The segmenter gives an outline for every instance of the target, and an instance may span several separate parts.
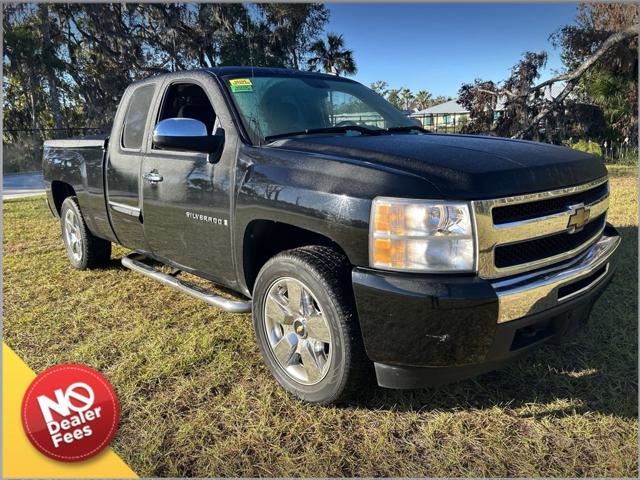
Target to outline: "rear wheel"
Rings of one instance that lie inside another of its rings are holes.
[[[323,404],[338,402],[345,399],[368,380],[372,368],[364,352],[350,285],[350,271],[344,255],[328,247],[312,246],[284,252],[269,260],[261,270],[256,281],[253,298],[253,321],[258,343],[266,363],[276,380],[287,390],[305,401]]]
[[[111,242],[96,237],[91,233],[87,227],[79,207],[76,197],[72,196],[66,198],[63,202],[60,215],[62,235],[67,255],[73,267],[82,270],[106,265],[110,259],[111,251]]]

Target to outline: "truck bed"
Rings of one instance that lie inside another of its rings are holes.
[[[78,200],[87,224],[93,233],[104,238],[112,239],[113,235],[110,226],[106,209],[103,178],[103,165],[107,135],[94,135],[80,138],[59,140],[49,140],[44,142],[43,155],[43,177],[50,205],[59,211],[60,205],[56,200],[53,182],[57,181],[71,187]]]

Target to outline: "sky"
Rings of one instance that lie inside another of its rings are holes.
[[[554,50],[548,36],[565,25],[574,23],[577,7],[576,3],[544,4],[328,4],[330,19],[327,31],[343,34],[346,47],[353,50],[359,72],[352,78],[367,85],[376,80],[386,80],[392,88],[409,87],[413,92],[425,89],[434,95],[455,96],[461,85],[477,78],[498,81],[508,78],[511,68],[525,51],[547,51],[549,58],[541,79],[546,79],[562,68],[559,51]]]

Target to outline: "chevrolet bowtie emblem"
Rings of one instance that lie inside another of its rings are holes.
[[[574,233],[579,231],[583,229],[585,225],[588,221],[590,217],[590,210],[583,205],[581,204],[570,207],[571,216],[570,214],[567,227],[568,229],[568,233]]]

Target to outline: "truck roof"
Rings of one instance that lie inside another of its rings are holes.
[[[287,68],[269,67],[234,66],[224,66],[220,67],[208,68],[206,70],[218,76],[235,75],[247,75],[249,76],[253,74],[266,75],[274,74],[277,75],[305,76],[323,77],[330,78],[336,78],[336,75],[332,75],[319,72],[306,71]]]
[[[164,73],[150,76],[132,83],[137,84],[153,78],[157,78],[167,75],[179,75],[180,73],[203,72],[207,72],[219,77],[226,76],[268,76],[266,75],[281,76],[310,77],[342,80],[350,82],[354,82],[353,80],[338,76],[324,73],[298,70],[288,68],[268,67],[236,66],[220,66],[222,67],[204,68]]]

